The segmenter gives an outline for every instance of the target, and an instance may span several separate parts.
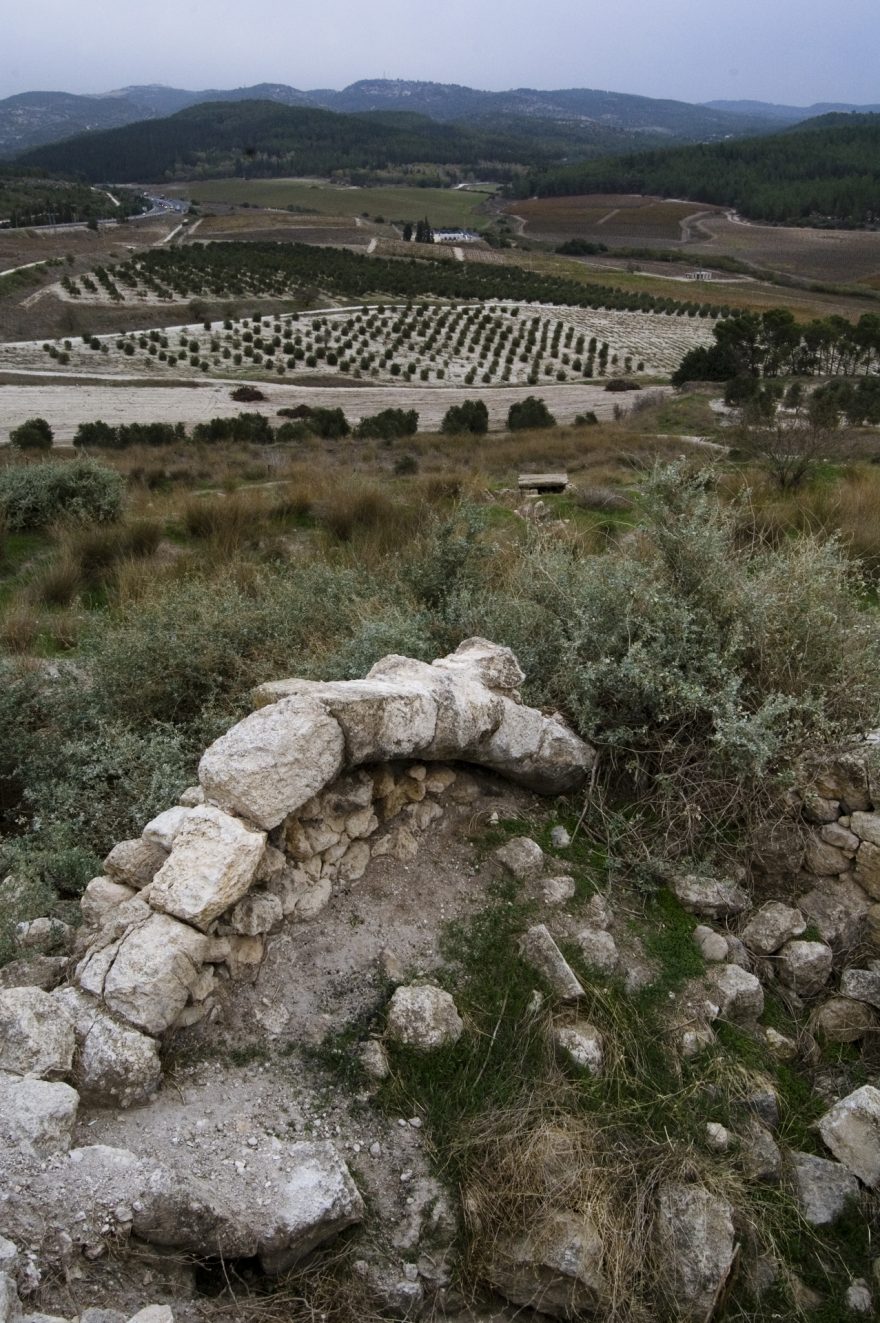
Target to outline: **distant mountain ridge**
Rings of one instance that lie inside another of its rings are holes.
[[[794,108],[742,102],[697,104],[587,88],[546,90],[520,88],[494,93],[460,85],[408,80],[365,79],[338,91],[331,89],[302,90],[282,83],[263,83],[244,88],[189,90],[155,84],[130,86],[99,94],[83,95],[52,91],[26,92],[0,100],[0,157],[7,157],[83,133],[101,131],[151,119],[161,119],[203,102],[265,100],[288,106],[301,106],[351,113],[403,109],[440,121],[515,131],[510,120],[525,119],[568,124],[681,142],[712,141],[779,128],[781,114]],[[818,107],[816,113],[839,107]]]
[[[713,109],[727,114],[742,115],[752,118],[772,119],[782,123],[796,123],[834,113],[854,113],[859,114],[880,112],[880,104],[861,105],[848,103],[816,103],[807,107],[800,107],[753,100],[714,100],[703,104],[709,109]]]

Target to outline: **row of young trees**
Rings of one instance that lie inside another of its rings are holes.
[[[144,281],[159,288],[188,296],[223,298],[260,294],[280,296],[289,295],[293,289],[319,289],[341,297],[360,300],[379,291],[391,297],[407,299],[427,294],[450,300],[536,302],[589,308],[664,313],[693,317],[718,317],[730,314],[731,308],[714,303],[678,300],[540,274],[513,264],[463,263],[436,260],[379,258],[339,248],[294,244],[228,242],[220,244],[196,243],[179,248],[154,249],[114,269],[114,277],[122,283]]]

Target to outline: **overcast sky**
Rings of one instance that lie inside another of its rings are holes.
[[[4,0],[0,34],[0,97],[27,90],[104,91],[130,84],[157,82],[189,88],[227,88],[265,81],[288,83],[299,88],[340,87],[361,78],[387,77],[456,82],[487,89],[589,87],[694,101],[748,97],[803,105],[817,101],[880,102],[880,2],[876,0],[597,0],[345,0],[38,0],[30,3]]]

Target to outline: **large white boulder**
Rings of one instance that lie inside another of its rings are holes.
[[[78,981],[85,990],[102,997],[111,1012],[147,1034],[157,1035],[169,1028],[183,1009],[198,978],[207,951],[208,939],[194,928],[165,914],[150,912],[149,917],[134,924],[116,941],[107,946],[87,953],[77,970]]]
[[[238,819],[210,804],[187,810],[187,816],[177,832],[170,855],[155,877],[149,895],[150,906],[204,930],[217,918],[245,895],[253,883],[266,847],[266,833],[249,827]]]
[[[162,1074],[157,1041],[127,1025],[118,1024],[93,998],[73,987],[57,989],[53,996],[73,1018],[77,1048],[74,1064],[73,1079],[83,1098],[93,1103],[125,1107],[146,1103],[158,1089]]]
[[[77,1092],[65,1083],[7,1076],[0,1079],[0,1148],[17,1148],[34,1157],[46,1157],[69,1148],[78,1108],[79,1098]]]
[[[213,743],[203,755],[199,767],[199,778],[208,799],[270,831],[332,781],[341,772],[346,749],[342,729],[323,703],[299,693],[254,711]]]
[[[387,1024],[389,1037],[402,1044],[424,1051],[428,1051],[454,1044],[463,1032],[463,1023],[450,994],[432,985],[409,985],[396,988],[389,1004]]]
[[[873,1188],[880,1184],[880,1090],[870,1085],[865,1085],[833,1105],[819,1121],[819,1130],[823,1141],[837,1159],[866,1185]]]
[[[35,987],[23,987],[0,991],[0,1071],[39,1078],[61,1078],[70,1073],[75,1045],[73,1024],[67,1012],[57,1004],[49,994]]]

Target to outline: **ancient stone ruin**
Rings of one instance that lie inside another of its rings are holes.
[[[261,1033],[297,1035],[314,1018],[316,1042],[335,1023],[332,1003],[292,1024],[280,1018],[279,980],[303,979],[307,952],[321,967],[333,965],[341,927],[329,926],[335,904],[378,867],[396,868],[394,886],[411,886],[432,834],[453,815],[505,807],[504,796],[555,795],[583,788],[595,763],[595,752],[562,721],[521,703],[522,673],[510,650],[473,638],[431,665],[397,656],[383,658],[362,681],[272,681],[254,692],[255,710],[217,740],[200,759],[199,781],[133,839],[116,844],[82,897],[83,926],[73,935],[46,917],[20,926],[21,950],[69,949],[7,967],[0,996],[0,1323],[19,1319],[42,1282],[81,1280],[84,1268],[125,1247],[154,1284],[181,1273],[180,1260],[256,1262],[265,1275],[283,1274],[346,1229],[392,1208],[386,1258],[357,1264],[391,1317],[459,1316],[448,1268],[457,1215],[419,1148],[420,1116],[389,1121],[381,1136],[356,1117],[361,1096],[291,1111],[288,1093],[252,1071],[242,1094],[218,1101],[208,1060],[184,1098],[167,1048],[189,1032],[206,1042],[239,1003]],[[880,939],[880,822],[864,745],[805,771],[787,822],[770,834],[748,880],[670,868],[666,884],[693,921],[692,938],[706,965],[669,1003],[668,1050],[685,1061],[711,1045],[721,1022],[744,1029],[784,1062],[805,1048],[761,1021],[768,987],[803,1015],[805,1042],[855,1043],[880,1029],[880,963],[870,958]],[[554,1006],[547,1028],[552,1051],[587,1078],[602,1079],[615,1046],[580,1010],[587,988],[561,948],[574,943],[590,971],[619,977],[635,992],[657,975],[610,892],[576,904],[572,870],[527,837],[514,837],[494,852],[490,868],[526,887],[541,909],[522,937],[520,957]],[[827,1157],[787,1148],[779,1136],[779,1104],[771,1084],[757,1084],[736,1133],[716,1121],[706,1125],[706,1151],[733,1154],[744,1179],[793,1189],[806,1226],[828,1227],[880,1182],[880,1091],[870,1083],[829,1101],[817,1129]],[[603,1225],[564,1198],[525,1231],[499,1237],[482,1276],[507,1302],[559,1318],[601,1317],[612,1294]],[[695,1179],[668,1179],[655,1192],[652,1241],[660,1288],[683,1320],[709,1320],[743,1256],[742,1228],[732,1202]],[[407,978],[388,956],[384,1040],[371,1036],[356,1047],[363,1075],[377,1081],[387,1074],[389,1042],[431,1053],[470,1032],[452,996],[430,977]],[[170,1323],[183,1317],[129,1280],[125,1300],[138,1302],[137,1323]],[[89,1311],[82,1300],[55,1323],[125,1323],[132,1312]],[[870,1288],[858,1279],[851,1284],[852,1310],[873,1309]],[[478,881],[475,870],[458,879],[463,905]],[[331,996],[354,975],[343,967],[326,984]],[[557,825],[553,845],[567,847],[569,833]],[[98,1142],[81,1143],[85,1118]],[[286,940],[308,930],[312,946]]]

